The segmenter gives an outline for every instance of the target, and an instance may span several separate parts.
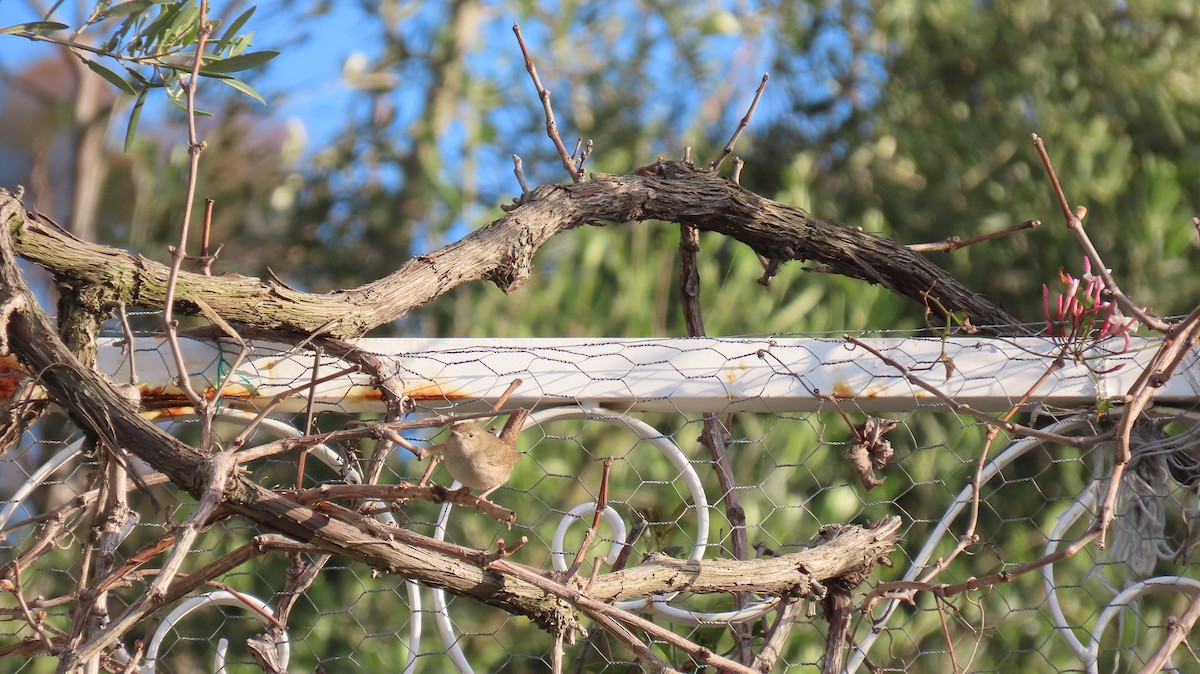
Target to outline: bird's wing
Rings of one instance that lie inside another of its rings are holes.
[[[497,466],[508,466],[515,462],[520,456],[519,452],[509,449],[505,452],[501,453],[495,453],[487,456],[487,460],[490,465]]]

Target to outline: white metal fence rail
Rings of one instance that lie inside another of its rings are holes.
[[[833,336],[826,338],[574,339],[363,339],[357,348],[394,360],[403,389],[424,409],[478,410],[491,405],[516,377],[524,381],[509,401],[515,406],[539,408],[569,404],[589,404],[630,412],[807,412],[829,407],[814,392],[850,399],[858,410],[901,412],[940,405],[929,393],[909,383],[898,371],[864,350]],[[961,337],[947,338],[865,338],[883,353],[963,403],[986,412],[1003,412],[1026,393],[1045,371],[1056,350],[1050,339]],[[1130,387],[1152,355],[1151,343],[1136,338],[1124,353],[1098,353],[1088,362],[1069,362],[1034,392],[1036,400],[1048,407],[1094,406],[1098,398],[1118,397]],[[225,395],[234,404],[256,408],[278,393],[309,381],[314,356],[276,345],[257,344]],[[174,376],[173,365],[161,337],[137,340],[137,371],[146,404],[169,407],[184,400],[168,383]],[[352,375],[319,385],[314,404],[350,413],[383,412],[378,395],[366,375]],[[233,367],[238,348],[230,342],[183,340],[181,345],[192,376],[212,387]],[[1200,393],[1200,367],[1193,363],[1155,392],[1158,403],[1189,403]],[[129,361],[118,337],[100,340],[98,367],[116,379],[126,380]],[[307,394],[293,397],[279,412],[300,411],[307,404]],[[332,372],[346,364],[325,357],[320,371]]]

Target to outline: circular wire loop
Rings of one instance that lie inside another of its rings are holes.
[[[273,616],[273,611],[262,601],[252,596],[243,594],[236,595],[227,591],[219,590],[187,598],[166,615],[161,625],[155,631],[145,651],[145,662],[138,670],[143,674],[153,674],[156,670],[158,657],[162,642],[169,632],[173,630],[176,624],[189,614],[199,609],[214,606],[226,606],[245,609],[267,627],[272,624],[262,613]],[[285,630],[276,644],[279,663],[285,670],[290,660],[290,643],[288,634]],[[217,655],[218,660],[224,660],[224,654],[219,651]]]
[[[709,545],[710,516],[708,499],[701,481],[690,460],[668,436],[641,420],[620,415],[596,406],[586,406],[553,408],[532,413],[526,420],[523,429],[563,420],[587,419],[618,426],[630,431],[662,453],[678,472],[687,489],[697,521],[693,546],[688,558],[692,560],[702,560]],[[668,605],[679,593],[673,592],[613,603],[616,607],[629,611],[645,611],[679,624],[700,625],[726,624],[749,621],[762,616],[778,605],[778,598],[755,602],[739,610],[720,612],[697,612]],[[436,625],[453,663],[462,673],[474,671],[459,646],[459,641],[448,613],[445,591],[434,587],[432,597]],[[573,506],[560,520],[551,544],[551,560],[555,570],[564,571],[568,568],[566,558],[575,553],[564,548],[567,530],[595,512],[597,505],[591,501]],[[613,508],[607,507],[600,516],[613,534],[608,556],[612,559],[621,552],[628,527]],[[444,540],[452,504],[443,504],[435,525],[434,539]],[[456,480],[451,487],[457,489],[460,485]]]

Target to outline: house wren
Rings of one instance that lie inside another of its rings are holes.
[[[510,478],[515,462],[522,456],[513,447],[475,423],[461,423],[452,426],[443,454],[446,468],[455,480],[472,489],[483,489],[480,500],[487,500],[487,496],[504,484]]]

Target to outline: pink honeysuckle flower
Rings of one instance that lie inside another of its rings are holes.
[[[1065,288],[1057,297],[1052,312],[1049,286],[1043,285],[1043,305],[1046,318],[1047,332],[1051,339],[1079,362],[1085,362],[1089,351],[1109,339],[1118,337],[1123,338],[1123,347],[1111,353],[1122,353],[1130,347],[1130,334],[1139,322],[1133,318],[1125,317],[1113,301],[1105,299],[1106,287],[1102,278],[1092,274],[1090,261],[1085,257],[1083,264],[1084,275],[1077,279],[1060,268],[1059,273],[1060,281]],[[1122,367],[1118,365],[1104,372],[1110,372]]]

